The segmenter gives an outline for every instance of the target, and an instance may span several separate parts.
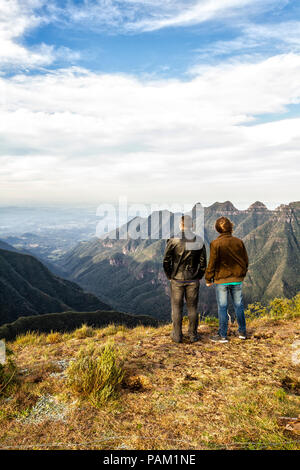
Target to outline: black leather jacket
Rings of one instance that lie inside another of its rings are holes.
[[[168,279],[187,280],[194,280],[201,279],[205,273],[206,265],[206,249],[203,240],[192,232],[186,232],[181,232],[178,236],[171,238],[167,241],[163,263],[163,268]]]

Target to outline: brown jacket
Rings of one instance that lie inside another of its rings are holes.
[[[246,249],[242,240],[233,236],[228,232],[222,234],[210,244],[210,257],[208,266],[206,270],[205,278],[208,283],[212,282],[219,284],[230,282],[242,282],[248,270],[248,257]]]

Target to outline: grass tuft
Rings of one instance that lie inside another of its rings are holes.
[[[102,406],[108,400],[117,396],[118,388],[123,380],[124,374],[122,366],[119,362],[117,356],[117,352],[115,348],[112,344],[107,344],[97,349],[95,345],[91,345],[87,348],[81,348],[72,362],[66,371],[67,379],[67,383],[70,389],[84,399],[87,399],[93,406],[98,407]]]
[[[55,332],[51,331],[48,335],[47,334],[45,340],[47,344],[55,344],[61,342],[63,339],[62,334],[59,332]]]
[[[93,328],[85,324],[83,324],[80,328],[76,329],[73,333],[73,336],[77,339],[82,339],[94,336],[95,334],[95,332]]]
[[[127,327],[123,325],[122,325],[111,324],[106,327],[102,329],[97,331],[97,335],[100,339],[104,337],[118,335],[123,335],[128,331],[129,331]]]
[[[34,332],[29,331],[24,334],[20,335],[18,335],[14,342],[15,345],[22,346],[32,345],[41,343],[41,335],[35,332]]]

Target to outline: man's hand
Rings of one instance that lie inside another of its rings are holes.
[[[206,286],[209,287],[213,285],[212,281],[211,283],[206,282]]]

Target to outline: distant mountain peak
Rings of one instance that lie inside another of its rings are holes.
[[[282,204],[278,206],[275,210],[276,211],[286,210],[290,210],[293,209],[298,211],[300,208],[300,201],[296,201],[288,204]]]
[[[227,201],[223,202],[216,202],[207,208],[217,211],[229,212],[238,211],[238,210],[233,204],[231,201]]]
[[[291,212],[293,208],[294,207],[290,204],[282,204],[278,206],[275,210],[275,212]]]
[[[257,201],[251,205],[250,206],[248,209],[249,210],[268,210],[267,206],[263,203],[259,201]]]

